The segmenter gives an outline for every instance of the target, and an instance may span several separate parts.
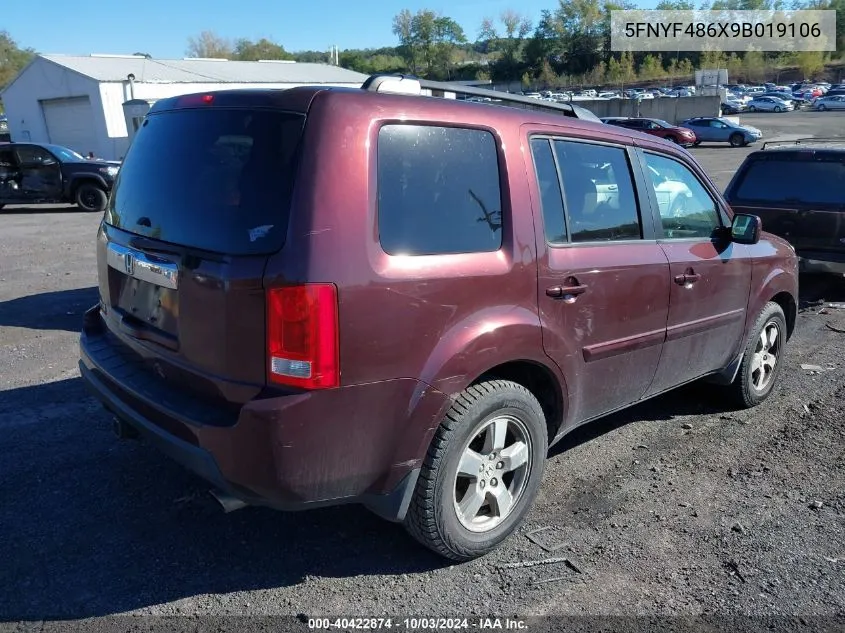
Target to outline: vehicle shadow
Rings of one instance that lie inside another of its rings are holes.
[[[65,204],[40,204],[38,205],[12,205],[4,206],[0,211],[0,215],[25,215],[75,212],[86,213],[75,205]]]
[[[826,302],[833,302],[838,303],[845,302],[845,278],[837,277],[832,275],[812,274],[805,273],[800,276],[799,284],[800,302],[800,308],[806,308]]]
[[[407,574],[441,568],[449,564],[415,543],[399,525],[389,523],[356,506],[288,513],[250,507],[224,515],[202,482],[143,442],[117,440],[111,432],[110,418],[86,392],[79,377],[0,392],[0,460],[4,485],[0,487],[0,525],[4,525],[0,548],[0,621],[75,618],[116,614],[199,595],[291,587],[307,581],[308,577],[346,577]]]
[[[47,292],[25,296],[0,302],[0,327],[17,327],[44,330],[64,330],[74,332],[80,331],[84,312],[98,302],[98,290],[96,286],[84,288]]]

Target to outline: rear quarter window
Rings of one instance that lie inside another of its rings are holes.
[[[426,255],[499,251],[502,244],[502,203],[498,154],[495,136],[487,130],[427,125],[389,124],[380,129],[378,137],[378,223],[379,239],[384,252],[393,255]]]
[[[281,248],[285,242],[300,139],[305,120],[304,115],[266,110],[210,108],[160,112],[148,116],[134,140],[120,171],[106,215],[106,222],[121,229],[163,241],[231,255],[269,254]]]
[[[841,185],[845,178],[845,156],[838,160],[798,160],[787,157],[750,161],[742,173],[733,194],[733,198],[738,201],[778,204],[801,203],[799,204],[840,205],[845,204],[845,188]]]

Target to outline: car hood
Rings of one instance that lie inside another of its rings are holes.
[[[737,129],[743,129],[746,131],[761,135],[762,135],[762,131],[756,127],[748,126],[747,125]]]

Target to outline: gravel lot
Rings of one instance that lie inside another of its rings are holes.
[[[225,515],[209,497],[206,486],[145,444],[115,440],[108,415],[85,393],[76,369],[78,332],[83,311],[96,302],[94,236],[99,217],[68,208],[7,208],[0,216],[0,439],[0,621],[78,618],[125,613],[204,616],[286,614],[333,615],[604,615],[795,614],[804,616],[845,614],[845,384],[843,356],[845,329],[845,311],[809,305],[811,300],[845,301],[845,285],[837,280],[802,279],[804,304],[777,392],[761,407],[744,413],[725,409],[713,388],[697,384],[581,429],[552,451],[539,498],[524,528],[501,549],[483,560],[452,567],[415,545],[401,529],[355,507],[289,514],[251,508]],[[828,136],[845,118],[834,114],[792,113],[742,117],[768,136]],[[724,145],[693,150],[722,188],[748,150]],[[522,562],[565,557],[569,561],[521,567]],[[800,363],[821,365],[824,372],[802,371]]]

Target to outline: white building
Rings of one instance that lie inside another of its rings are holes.
[[[133,129],[152,103],[159,99],[189,93],[234,88],[290,88],[301,85],[324,85],[358,87],[367,79],[366,75],[331,65],[274,61],[245,62],[210,59],[184,59],[176,60],[154,59],[141,56],[95,55],[88,56],[39,55],[0,93],[7,115],[12,141],[50,143],[66,146],[84,154],[91,152],[104,159],[120,159],[126,152]]]

